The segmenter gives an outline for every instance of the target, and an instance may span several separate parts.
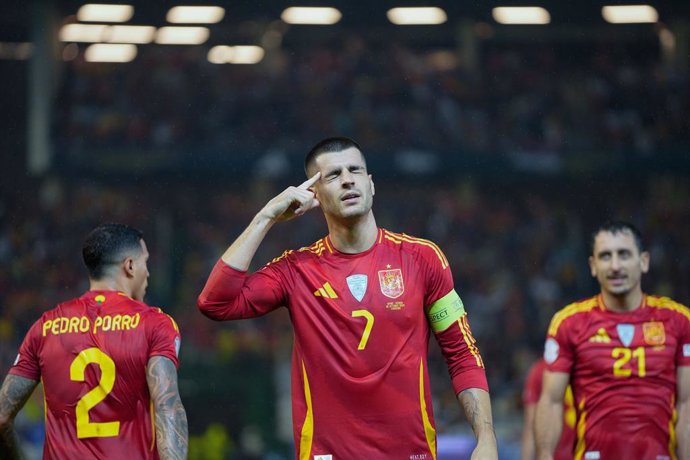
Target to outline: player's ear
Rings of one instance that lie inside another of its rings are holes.
[[[590,267],[591,275],[592,277],[596,277],[596,272],[595,261],[593,256],[589,256],[588,260]]]
[[[640,255],[640,259],[641,271],[644,275],[648,272],[650,264],[650,255],[648,251],[642,251]]]
[[[126,257],[122,263],[123,269],[127,277],[130,278],[134,277],[134,264],[135,266],[134,259],[131,257]]]
[[[375,186],[373,181],[372,176],[371,174],[368,175],[369,178],[372,194],[373,197],[375,194]]]

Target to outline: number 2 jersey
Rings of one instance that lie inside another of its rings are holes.
[[[577,438],[574,454],[574,459],[620,459],[653,460],[675,459],[675,401],[678,366],[690,366],[690,309],[667,298],[645,295],[640,307],[630,312],[615,312],[607,310],[600,295],[570,305],[558,312],[553,318],[549,328],[544,357],[550,371],[569,373],[577,410]]]
[[[8,373],[43,383],[46,407],[46,441],[44,447],[44,459],[158,459],[153,418],[154,414],[146,378],[146,369],[149,359],[154,356],[162,356],[169,359],[177,366],[180,335],[175,322],[158,308],[150,307],[116,291],[89,291],[80,297],[63,303],[46,313],[31,327],[22,344],[16,362]]]
[[[445,356],[456,394],[468,388],[487,389],[484,366],[470,331],[463,305],[453,286],[451,270],[443,253],[431,242],[379,229],[375,245],[363,253],[345,254],[335,250],[328,236],[299,251],[289,251],[252,275],[234,269],[219,260],[199,298],[199,307],[204,314],[217,320],[257,317],[281,306],[287,306],[294,329],[292,376],[293,425],[297,458],[301,460],[402,459],[431,460],[436,458],[436,438],[427,366],[428,339],[432,329]]]

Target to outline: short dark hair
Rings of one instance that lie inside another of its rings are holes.
[[[324,153],[340,152],[349,148],[354,148],[358,149],[366,163],[361,147],[357,142],[352,139],[345,137],[330,137],[318,142],[308,153],[305,158],[304,165],[305,173],[309,176],[308,170],[310,166],[316,159],[320,155]]]
[[[640,253],[646,250],[644,245],[642,235],[638,228],[629,222],[618,220],[611,220],[605,222],[602,224],[592,232],[590,240],[590,252],[594,254],[595,241],[598,234],[602,232],[608,232],[613,234],[625,232],[629,232],[633,235],[635,242]]]
[[[83,259],[91,279],[98,280],[102,279],[108,267],[120,263],[127,255],[139,255],[142,251],[140,242],[144,236],[141,231],[124,224],[114,223],[109,223],[98,226],[87,235],[82,248]]]

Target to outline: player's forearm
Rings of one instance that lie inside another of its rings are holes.
[[[183,460],[187,458],[188,444],[188,433],[186,413],[179,397],[179,396],[163,407],[159,406],[156,408],[155,425],[158,452],[161,460]]]
[[[16,415],[26,402],[37,385],[37,381],[14,375],[8,375],[0,388],[0,458],[13,460],[22,458],[17,437],[13,426],[13,422]]]
[[[536,450],[536,456],[537,460],[551,460],[561,434],[563,421],[563,405],[562,401],[553,401],[546,399],[541,399],[537,405],[535,424]]]
[[[489,446],[493,446],[494,451],[496,448],[496,442],[492,419],[491,408],[489,393],[482,389],[474,388],[470,388],[463,391],[458,395],[458,399],[463,407],[466,417],[472,428],[479,444],[483,444]]]
[[[677,409],[678,417],[676,425],[676,429],[678,449],[678,460],[690,460],[690,401],[686,401],[682,403],[679,403]]]
[[[231,245],[225,252],[222,257],[223,262],[236,269],[242,271],[247,271],[259,246],[274,223],[272,219],[265,217],[261,212],[256,215],[248,226],[243,232]]]
[[[12,421],[6,420],[0,420],[0,458],[11,460],[18,460],[22,458],[19,448],[17,437],[13,425]]]

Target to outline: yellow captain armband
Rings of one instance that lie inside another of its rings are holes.
[[[466,314],[463,303],[456,291],[453,289],[446,295],[432,304],[427,313],[431,328],[435,332],[440,332],[445,330]]]

